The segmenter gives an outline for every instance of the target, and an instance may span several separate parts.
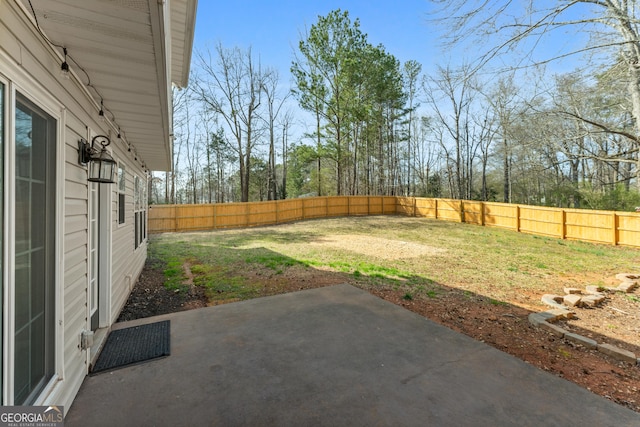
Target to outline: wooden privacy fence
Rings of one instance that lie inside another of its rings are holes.
[[[278,224],[307,219],[360,215],[389,215],[396,214],[396,197],[390,196],[335,196],[325,197],[303,198],[261,202],[184,205],[151,205],[149,209],[149,229],[150,233],[159,232],[174,232],[246,227]]]
[[[331,196],[259,202],[186,205],[150,205],[149,210],[149,229],[150,233],[196,231],[271,225],[307,219],[348,216],[381,215],[402,215],[431,218],[507,229],[519,232],[551,237],[607,244],[640,247],[640,213],[555,208],[501,203],[443,199],[385,196]]]

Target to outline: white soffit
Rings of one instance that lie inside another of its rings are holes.
[[[88,77],[102,97],[109,119],[113,115],[127,141],[135,147],[139,158],[152,170],[170,170],[172,165],[170,130],[171,94],[171,74],[175,69],[176,84],[183,86],[187,82],[193,35],[196,0],[171,0],[171,14],[176,13],[175,19],[164,16],[165,4],[164,0],[30,0],[22,0],[26,10],[30,12],[32,4],[40,28],[54,44],[66,47],[69,55],[73,60],[68,62],[72,71],[86,84]],[[166,35],[167,27],[175,24],[171,39]],[[94,91],[88,90],[99,105],[100,99]],[[177,51],[173,61],[168,61],[172,49]],[[87,72],[80,70],[74,61]]]
[[[194,34],[197,5],[197,0],[171,0],[171,28],[172,36],[171,55],[172,59],[171,64],[171,68],[172,82],[177,86],[183,88],[187,86],[189,76]]]

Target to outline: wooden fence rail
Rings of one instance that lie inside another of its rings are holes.
[[[507,229],[520,232],[563,239],[578,240],[597,243],[640,247],[640,213],[555,208],[501,203],[443,199],[384,196],[332,196],[260,202],[188,205],[151,205],[149,209],[149,233],[196,231],[271,225],[307,219],[347,216],[384,215],[402,215],[431,218]]]

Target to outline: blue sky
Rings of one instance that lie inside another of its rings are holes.
[[[368,35],[368,41],[375,45],[381,44],[402,63],[411,59],[416,60],[423,65],[423,72],[432,72],[436,65],[459,65],[464,62],[471,62],[478,57],[469,58],[484,53],[488,47],[470,43],[466,49],[442,51],[441,34],[448,29],[429,22],[429,13],[434,7],[433,2],[428,0],[342,0],[275,0],[270,1],[248,0],[237,0],[225,2],[199,0],[194,45],[196,49],[212,48],[220,41],[225,48],[239,47],[244,50],[251,47],[254,54],[259,57],[263,66],[276,67],[280,72],[281,82],[286,85],[290,79],[289,68],[302,33],[317,21],[319,15],[324,16],[334,9],[348,10],[352,21],[359,18],[362,31]],[[587,34],[576,34],[577,27],[568,27],[553,33],[552,38],[545,38],[542,45],[537,45],[535,58],[546,58],[584,46]],[[554,62],[549,66],[554,70],[564,72],[573,70],[580,58],[573,56],[561,62]],[[589,6],[578,5],[570,8],[564,19],[577,19]],[[527,3],[513,2],[506,17],[511,13],[522,14]],[[535,7],[555,8],[558,3],[554,0],[536,0]],[[520,62],[507,56],[503,65]],[[494,1],[488,9],[494,10],[499,1]],[[476,5],[483,2],[476,0],[468,3]]]
[[[351,0],[347,1],[327,0],[275,0],[270,1],[238,0],[224,2],[199,0],[194,45],[195,50],[213,50],[219,41],[226,48],[240,47],[243,51],[251,47],[253,55],[259,56],[262,67],[273,67],[279,70],[281,86],[286,90],[291,87],[290,66],[302,34],[317,21],[318,16],[325,16],[334,9],[347,10],[352,21],[359,18],[361,31],[367,34],[369,43],[376,45],[381,44],[402,63],[412,59],[422,64],[423,74],[435,74],[436,66],[458,65],[478,59],[464,56],[484,54],[489,47],[471,41],[466,50],[462,48],[443,51],[441,35],[448,29],[441,25],[437,25],[429,21],[433,3],[427,0]],[[552,56],[565,49],[571,50],[584,42],[584,37],[563,31],[539,48],[542,55],[546,53]],[[574,70],[577,58],[573,57],[563,63],[552,63],[553,69],[563,72]],[[507,56],[496,62],[502,66],[518,62],[512,57]],[[555,0],[539,0],[535,6],[555,7]],[[299,125],[305,127],[305,123],[314,121],[304,120],[304,112],[294,108],[300,118]],[[512,6],[519,11],[524,5],[516,1]],[[491,80],[496,74],[489,72],[485,75]],[[289,103],[295,107],[295,100],[290,98]],[[293,131],[298,135],[302,131]]]
[[[283,83],[290,79],[289,68],[302,33],[317,21],[318,15],[323,16],[336,9],[347,10],[352,21],[359,17],[362,31],[368,35],[368,41],[375,45],[381,44],[401,62],[413,59],[421,63],[425,69],[435,62],[442,63],[447,61],[433,59],[440,57],[437,34],[427,23],[429,4],[426,0],[383,1],[379,0],[356,1],[296,0],[273,1],[239,0],[227,2],[215,2],[208,0],[199,0],[194,45],[195,49],[206,49],[208,44],[212,49],[220,41],[225,48],[239,47],[243,49],[251,47],[254,54],[259,56],[263,65],[278,68]]]

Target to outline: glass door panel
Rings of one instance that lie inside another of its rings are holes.
[[[90,205],[90,218],[89,222],[90,234],[89,261],[90,262],[89,277],[91,329],[95,331],[98,327],[99,320],[98,309],[98,301],[99,291],[98,287],[99,273],[99,210],[100,206],[99,201],[100,196],[98,183],[93,182],[89,183]]]
[[[15,267],[15,336],[14,405],[23,405],[32,403],[54,373],[54,358],[55,262],[55,180],[56,120],[22,96],[17,93],[15,116]]]
[[[4,228],[4,160],[5,134],[4,129],[5,107],[5,85],[0,82],[0,305],[4,313],[5,308],[3,299],[4,291],[4,234],[3,236]],[[2,354],[2,360],[4,360],[3,337],[3,316],[0,316],[0,354]],[[3,370],[0,366],[0,404],[4,403],[3,389],[4,391]]]

